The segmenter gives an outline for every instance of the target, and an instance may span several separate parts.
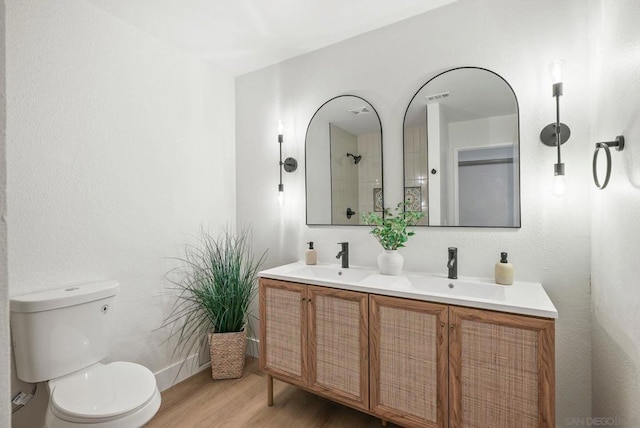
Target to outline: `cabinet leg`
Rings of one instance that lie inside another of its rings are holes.
[[[267,402],[268,406],[273,406],[273,378],[272,376],[268,374],[267,377]]]
[[[381,425],[382,427],[386,427],[388,426],[388,422],[386,420],[382,419],[381,420]]]

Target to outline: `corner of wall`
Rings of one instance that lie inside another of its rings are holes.
[[[640,46],[640,31],[635,23],[640,19],[640,4],[633,0],[589,0],[590,49],[589,82],[590,140],[586,150],[592,155],[595,141],[607,141],[623,133],[628,145],[620,154],[613,150],[611,179],[606,189],[598,190],[590,183],[592,221],[590,230],[591,240],[591,325],[592,417],[603,424],[619,426],[640,426],[640,410],[637,404],[640,400],[640,336],[636,327],[640,319],[637,309],[640,304],[640,292],[637,286],[638,269],[628,256],[640,252],[640,241],[635,239],[640,231],[637,220],[637,213],[640,208],[640,154],[636,149],[640,134],[640,103],[637,97],[640,85],[637,75],[640,59],[637,53]]]
[[[6,158],[5,154],[6,140],[6,117],[5,64],[5,8],[4,1],[0,0],[0,121],[0,361],[2,365],[0,369],[0,426],[10,426],[10,399],[9,392],[10,386],[9,375],[10,371],[9,362],[9,315],[7,269],[7,237],[6,214]]]

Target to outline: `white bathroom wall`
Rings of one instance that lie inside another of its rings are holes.
[[[0,413],[0,426],[10,427],[10,414],[11,410],[10,401],[10,360],[9,356],[10,344],[9,319],[7,268],[7,240],[6,217],[6,137],[5,132],[6,126],[5,45],[5,8],[4,1],[0,1],[0,365]]]
[[[15,295],[58,287],[69,283],[107,278],[120,281],[109,359],[139,362],[157,373],[172,362],[163,331],[157,331],[169,304],[164,275],[175,263],[168,258],[182,256],[183,244],[191,241],[202,225],[216,234],[223,225],[235,223],[234,80],[229,76],[81,0],[8,0],[7,5],[7,179],[9,293]],[[27,415],[42,414],[36,404],[14,418],[14,426],[38,426]]]
[[[640,20],[640,3],[635,0],[599,0],[591,2],[593,34],[593,87],[597,89],[592,100],[593,116],[592,136],[588,145],[588,155],[592,155],[596,141],[610,141],[622,133],[627,140],[623,152],[612,151],[612,174],[608,187],[603,190],[596,190],[591,178],[587,178],[592,195],[592,292],[593,342],[593,415],[622,427],[640,427],[640,309],[640,270],[637,264],[640,251],[640,82],[640,30],[637,24]]]
[[[304,162],[295,173],[284,175],[286,202],[281,209],[277,202],[278,164],[277,119],[283,120],[285,127],[284,155],[303,159],[306,126],[319,105],[338,94],[354,94],[366,98],[380,114],[383,130],[385,203],[392,207],[402,199],[402,133],[404,111],[416,90],[430,78],[447,69],[466,65],[484,67],[501,74],[513,87],[519,100],[522,185],[522,229],[420,228],[401,251],[405,258],[405,270],[445,273],[448,246],[459,247],[459,275],[491,277],[500,251],[508,251],[519,280],[541,281],[559,311],[556,330],[557,404],[558,422],[568,417],[586,417],[591,414],[590,283],[590,246],[588,122],[588,7],[582,0],[555,1],[465,0],[296,58],[237,78],[236,83],[237,188],[237,222],[251,223],[257,232],[256,243],[260,248],[269,247],[268,267],[301,259],[306,241],[315,241],[320,262],[336,263],[337,242],[349,241],[351,264],[373,266],[380,249],[366,227],[309,227],[305,225]],[[556,117],[547,64],[559,57],[565,60],[565,95],[562,100],[562,120],[572,126],[572,140],[563,150],[567,173],[567,194],[561,199],[551,195],[555,151],[539,143],[539,131]]]

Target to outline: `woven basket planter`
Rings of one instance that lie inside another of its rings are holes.
[[[226,333],[209,333],[210,354],[211,360],[212,379],[229,379],[242,377],[244,368],[246,345],[246,329],[240,332]]]

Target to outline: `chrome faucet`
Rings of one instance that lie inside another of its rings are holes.
[[[457,279],[457,247],[448,247],[448,260],[447,264],[448,272],[448,279]]]
[[[341,267],[344,268],[349,268],[349,246],[348,242],[340,242],[342,243],[337,243],[342,246],[341,247],[341,251],[337,254],[336,259],[340,259],[341,257]]]

